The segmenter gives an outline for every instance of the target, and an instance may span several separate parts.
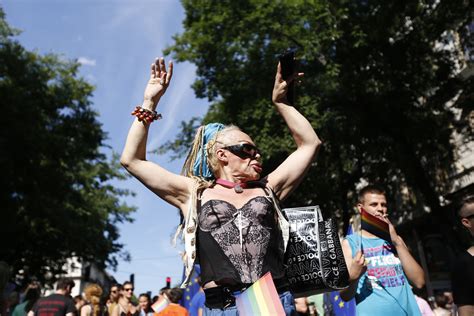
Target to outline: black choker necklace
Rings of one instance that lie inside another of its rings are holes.
[[[225,180],[221,178],[216,179],[216,183],[221,185],[227,188],[234,188],[234,191],[237,193],[242,193],[244,188],[248,188],[248,184],[244,182],[245,183],[235,183],[231,181]]]

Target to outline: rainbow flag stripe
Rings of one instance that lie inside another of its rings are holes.
[[[285,313],[275,286],[270,272],[268,272],[251,286],[239,295],[236,296],[236,304],[239,314],[243,316],[284,316]]]
[[[169,302],[167,298],[164,295],[158,299],[151,307],[155,313],[158,313],[165,309],[169,304]]]
[[[391,240],[389,231],[389,227],[388,223],[372,215],[363,209],[361,211],[361,228],[375,235],[380,238],[381,238],[390,242]]]

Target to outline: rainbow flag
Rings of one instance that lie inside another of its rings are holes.
[[[243,316],[284,316],[285,313],[275,286],[270,272],[267,273],[239,295],[236,296],[236,304],[239,314]]]
[[[361,229],[365,230],[387,241],[391,242],[391,239],[389,231],[389,227],[388,223],[377,217],[372,215],[363,209],[361,211]]]
[[[151,307],[155,313],[158,313],[165,309],[169,304],[169,302],[165,295],[162,295]]]

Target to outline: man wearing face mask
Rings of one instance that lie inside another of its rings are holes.
[[[350,300],[355,297],[357,315],[382,315],[386,316],[411,315],[421,315],[411,288],[409,282],[418,288],[423,287],[425,282],[423,270],[410,253],[402,238],[398,235],[394,227],[388,219],[387,202],[384,190],[376,186],[368,185],[359,192],[357,208],[361,213],[363,209],[371,215],[388,224],[389,230],[389,237],[385,240],[364,229],[360,233],[347,236],[342,245],[347,264],[349,268],[350,284],[348,288],[340,292],[341,298],[346,301]]]

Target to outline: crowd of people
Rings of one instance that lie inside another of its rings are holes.
[[[0,315],[13,316],[167,316],[171,315],[182,316],[201,316],[203,311],[199,309],[199,305],[195,304],[196,308],[188,310],[180,305],[183,294],[183,289],[177,287],[173,288],[164,287],[152,299],[148,293],[142,293],[135,296],[133,282],[127,281],[122,284],[114,284],[108,289],[104,290],[101,285],[94,283],[87,284],[80,295],[71,296],[72,290],[75,286],[75,282],[69,278],[62,278],[57,281],[55,291],[51,295],[42,296],[38,282],[31,282],[22,293],[12,292],[18,294],[10,296],[19,298],[15,301],[9,301],[4,313],[0,313]],[[153,310],[151,305],[159,301],[164,301],[160,310]]]
[[[91,283],[85,286],[81,295],[70,296],[75,284],[73,280],[66,278],[61,278],[56,284],[56,289],[54,293],[47,296],[41,297],[41,287],[38,282],[29,283],[22,293],[17,293],[18,301],[8,306],[5,316],[107,316],[111,315],[118,316],[199,316],[206,315],[204,312],[205,296],[201,287],[194,295],[186,309],[181,304],[184,290],[177,287],[172,288],[164,287],[152,299],[147,292],[135,296],[133,283],[127,281],[122,284],[113,284],[108,290],[104,290],[99,284]],[[460,313],[453,299],[453,293],[449,291],[439,292],[429,302],[423,298],[420,289],[413,289],[414,299],[422,316],[446,316],[467,315],[471,314]],[[349,314],[342,314],[335,311],[327,293],[295,299],[295,310],[292,315],[299,316],[305,316],[362,315],[366,314],[363,310]],[[166,299],[165,307],[157,313],[152,308],[152,304]],[[393,306],[397,305],[376,297],[377,302],[372,304],[376,305],[381,301]],[[416,315],[413,310],[403,315]],[[375,313],[380,312],[375,308]],[[391,315],[402,315],[399,313]]]
[[[183,233],[185,251],[183,258],[186,276],[181,287],[187,287],[197,261],[200,266],[200,290],[191,311],[179,305],[184,290],[177,288],[165,288],[153,299],[146,293],[135,296],[133,283],[115,284],[106,292],[97,284],[87,284],[81,296],[69,297],[75,282],[67,279],[59,280],[55,293],[39,299],[39,287],[28,287],[16,304],[11,304],[7,315],[24,316],[138,316],[187,315],[234,316],[239,315],[236,298],[265,274],[270,272],[285,315],[328,315],[327,303],[314,296],[295,299],[285,272],[285,251],[289,237],[289,222],[278,207],[299,185],[313,163],[322,143],[308,120],[287,99],[288,88],[291,83],[302,79],[303,73],[295,73],[284,78],[281,64],[277,66],[272,95],[273,108],[280,114],[294,142],[295,150],[267,175],[262,177],[262,153],[251,137],[236,126],[213,123],[202,126],[198,129],[181,174],[175,174],[146,159],[148,134],[151,123],[163,117],[155,111],[159,102],[171,82],[173,71],[172,61],[166,66],[163,58],[158,58],[151,64],[151,75],[145,90],[143,103],[132,112],[135,118],[130,129],[121,159],[122,165],[136,178],[159,197],[181,211],[181,223],[177,233]],[[414,293],[425,286],[425,273],[389,219],[387,194],[381,187],[369,185],[360,190],[355,208],[361,213],[365,212],[387,226],[387,237],[383,238],[366,229],[345,238],[342,242],[342,251],[349,273],[349,286],[336,294],[341,303],[354,301],[356,315],[413,316],[423,315],[450,316],[474,316],[474,247],[469,248],[456,262],[452,280],[453,296],[441,292],[430,302]],[[474,199],[466,201],[459,211],[460,222],[474,236]],[[157,313],[151,306],[164,300],[167,306]]]

